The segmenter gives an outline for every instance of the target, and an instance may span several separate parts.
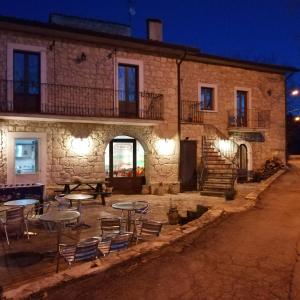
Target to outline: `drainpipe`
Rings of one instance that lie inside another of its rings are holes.
[[[179,155],[178,174],[178,180],[180,183],[180,150],[181,132],[181,65],[182,63],[185,59],[187,54],[187,50],[186,49],[182,56],[178,59],[176,60],[177,70],[177,96],[178,114],[178,127],[179,145]]]

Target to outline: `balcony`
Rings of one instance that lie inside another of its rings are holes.
[[[0,81],[0,113],[15,114],[45,115],[56,116],[79,117],[106,118],[125,118],[149,120],[163,120],[163,95],[147,92],[131,93],[110,89],[86,87],[56,84],[34,83],[11,81]]]
[[[203,113],[200,109],[200,105],[199,101],[192,101],[182,100],[181,103],[181,122],[199,124],[203,124]]]
[[[268,128],[270,124],[270,110],[263,110],[249,109],[244,113],[238,113],[237,111],[233,110],[228,111],[228,128],[250,128],[255,129]]]

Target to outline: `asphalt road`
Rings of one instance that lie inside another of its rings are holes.
[[[129,267],[119,268],[110,272],[103,278],[93,278],[67,285],[55,290],[49,291],[49,299],[143,299],[147,300],[172,299],[240,299],[300,299],[300,266],[298,262],[300,231],[300,165],[294,164],[290,171],[274,182],[271,187],[264,192],[260,200],[254,208],[246,212],[227,216],[220,222],[210,226],[199,234],[192,240],[177,243],[166,249],[154,258]]]

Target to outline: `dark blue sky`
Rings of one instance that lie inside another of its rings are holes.
[[[87,0],[83,1],[73,0],[44,0],[40,1],[28,0],[9,0],[1,2],[0,14],[43,21],[47,21],[49,12],[58,12],[73,15],[96,18],[124,23],[129,23],[128,2],[132,3],[136,13],[132,18],[133,36],[145,37],[146,33],[145,20],[149,17],[162,19],[164,24],[164,41],[185,44],[201,48],[203,52],[220,55],[294,66],[300,68],[300,0],[184,0],[106,0]],[[291,84],[300,86],[300,76],[293,76]],[[300,98],[291,101],[300,103]]]

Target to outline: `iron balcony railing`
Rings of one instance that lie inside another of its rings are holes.
[[[229,110],[228,113],[228,127],[231,128],[268,128],[270,124],[270,110],[269,110],[248,109],[244,112],[239,112],[235,110]]]
[[[203,124],[203,113],[200,109],[200,102],[198,101],[194,101],[182,100],[181,103],[181,121],[183,122],[192,123]]]
[[[57,84],[24,82],[2,80],[0,83],[0,112],[11,113],[45,114],[52,115],[69,116],[92,117],[129,118],[157,120],[163,120],[163,95],[154,93],[144,92],[127,92],[110,89]]]

